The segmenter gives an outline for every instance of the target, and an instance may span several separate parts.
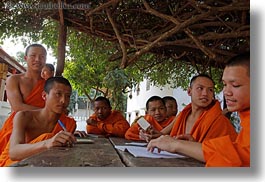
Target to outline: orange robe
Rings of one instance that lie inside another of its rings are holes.
[[[145,115],[144,117],[156,130],[160,131],[167,126],[174,120],[175,116],[173,116],[167,119],[160,123],[153,118],[153,117],[149,115]],[[139,126],[137,122],[135,122],[127,131],[125,135],[125,138],[129,140],[142,140],[139,137],[140,126]]]
[[[52,132],[50,133],[46,133],[42,134],[28,143],[32,144],[35,143],[45,140],[46,140],[53,137],[55,135],[60,131],[62,130],[62,127],[57,123],[54,128]],[[19,161],[12,161],[9,157],[9,149],[10,145],[9,140],[4,150],[0,156],[0,165],[1,167],[5,166],[9,166],[14,163]],[[64,115],[61,115],[60,119],[64,124],[67,130],[68,131],[73,133],[75,131],[76,127],[76,122],[74,119],[67,116],[63,114]]]
[[[42,93],[44,89],[45,80],[44,79],[40,79],[37,84],[29,95],[24,102],[26,104],[31,105],[37,107],[43,108],[45,106],[45,102],[42,97]],[[13,119],[16,113],[17,112],[12,112],[10,116],[6,119],[2,128],[0,131],[0,156],[3,151],[5,147],[9,140],[10,136],[12,132],[13,124]]]
[[[206,140],[222,136],[229,135],[230,135],[232,140],[236,140],[237,134],[233,126],[229,120],[229,119],[225,117],[222,113],[222,112],[219,101],[215,101],[215,104],[210,108],[202,113],[195,122],[192,128],[190,133],[192,136],[196,141],[201,143]],[[179,113],[170,134],[170,136],[175,136],[186,133],[186,121],[188,116],[191,112],[191,104],[189,104]]]
[[[124,135],[127,130],[130,126],[128,122],[124,117],[119,111],[112,111],[111,113],[106,119],[102,120],[98,119],[96,115],[94,113],[91,117],[90,115],[90,119],[97,121],[97,126],[87,125],[86,126],[87,133],[102,135],[107,136],[111,136],[124,137]]]
[[[238,166],[249,167],[250,165],[250,110],[239,113],[241,121],[241,130],[238,136],[234,142],[233,141],[229,136],[225,136],[209,140],[202,143],[202,147],[207,168],[213,166],[218,167],[233,167]]]

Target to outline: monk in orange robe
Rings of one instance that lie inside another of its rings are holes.
[[[76,128],[76,123],[74,119],[67,116],[63,114],[65,110],[69,104],[72,90],[71,86],[68,80],[62,77],[52,77],[47,80],[44,87],[44,91],[42,96],[45,101],[45,107],[41,109],[35,110],[24,111],[20,111],[15,115],[14,120],[14,124],[12,134],[9,142],[4,151],[0,157],[0,162],[1,166],[7,166],[17,161],[19,161],[34,154],[41,152],[55,146],[65,146],[73,144],[76,140],[73,134]]]
[[[229,61],[224,70],[222,79],[224,86],[223,91],[229,112],[238,112],[241,120],[241,130],[235,141],[228,135],[204,141],[203,143],[177,139],[166,135],[161,136],[158,138],[150,141],[147,147],[148,150],[152,152],[156,148],[174,153],[181,153],[206,163],[206,167],[215,166],[217,167],[240,166],[250,167],[250,52],[245,53],[234,57]]]
[[[110,101],[106,98],[101,96],[97,98],[96,99],[94,103],[94,111],[95,113],[86,121],[87,123],[86,129],[88,134],[94,134],[103,135],[107,137],[111,136],[124,137],[124,135],[127,130],[130,126],[128,122],[124,117],[119,111],[112,111],[112,106],[111,108]]]
[[[61,125],[57,122],[52,132],[50,133],[46,133],[42,134],[28,143],[31,144],[32,144],[46,140],[47,140],[53,137],[63,129]],[[12,161],[9,157],[9,155],[10,143],[8,142],[5,149],[1,155],[0,156],[0,165],[1,167],[5,166],[9,166],[15,163],[19,161]],[[76,122],[74,119],[62,114],[60,118],[60,120],[64,125],[67,131],[72,133],[75,131],[76,127]]]
[[[167,111],[167,117],[176,116],[178,112],[178,105],[177,101],[174,97],[170,96],[164,96],[162,99],[164,100]]]
[[[145,134],[140,134],[144,138],[156,138],[162,135],[171,135],[169,136],[200,142],[213,138],[226,135],[230,135],[233,141],[237,135],[237,134],[231,123],[222,113],[219,101],[214,99],[214,83],[211,77],[204,74],[200,74],[195,76],[191,79],[190,86],[187,91],[189,96],[191,97],[191,103],[184,108],[177,116],[172,123],[161,131],[157,131],[153,130],[151,135]]]
[[[144,117],[149,123],[152,127],[153,131],[154,130],[160,131],[167,126],[173,121],[175,117],[173,116],[167,118],[167,112],[164,100],[161,97],[157,96],[153,96],[149,98],[146,104],[147,113]],[[127,131],[125,135],[125,138],[129,140],[146,140],[142,138],[140,136],[140,131],[141,129],[138,123],[136,122],[134,122],[130,128]]]
[[[249,52],[232,58],[224,70],[223,76],[222,80],[223,80],[224,87],[223,91],[226,101],[228,110],[232,112],[236,111],[239,113],[240,119],[241,130],[236,140],[234,141],[228,136],[223,137],[210,140],[202,144],[202,148],[204,156],[206,162],[206,166],[239,166],[250,167],[250,54]]]
[[[1,154],[7,143],[10,137],[12,131],[13,123],[13,119],[17,111],[37,109],[44,107],[44,102],[42,98],[41,94],[43,90],[45,80],[41,78],[41,71],[46,61],[46,57],[47,53],[45,48],[39,44],[33,44],[27,47],[24,59],[27,63],[27,71],[24,73],[12,75],[7,79],[6,86],[7,97],[9,102],[11,106],[12,112],[5,122],[0,132],[0,154]]]
[[[208,109],[202,112],[201,114],[194,123],[189,133],[195,141],[200,142],[200,143],[206,140],[214,138],[221,136],[230,135],[231,139],[234,140],[236,139],[237,135],[233,126],[227,117],[226,117],[222,114],[222,110],[220,106],[220,102],[216,100],[215,100]],[[170,133],[170,136],[174,137],[175,136],[179,136],[185,134],[186,132],[187,123],[186,122],[189,115],[192,111],[192,104],[190,104],[185,107],[177,117],[177,118]]]

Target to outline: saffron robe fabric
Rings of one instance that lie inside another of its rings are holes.
[[[31,144],[46,140],[53,137],[54,136],[59,132],[64,129],[57,123],[54,128],[52,132],[50,133],[46,133],[42,134],[36,138],[29,142]],[[0,165],[1,167],[5,166],[9,166],[14,163],[19,162],[17,161],[12,161],[9,157],[9,149],[10,145],[9,140],[4,150],[0,156]],[[60,118],[60,119],[64,124],[67,130],[67,131],[72,133],[75,131],[76,127],[76,122],[74,119],[67,116],[63,114],[62,114]]]
[[[189,134],[191,134],[195,141],[202,143],[203,141],[214,138],[227,135],[230,135],[232,140],[236,140],[237,134],[233,126],[227,117],[225,117],[222,113],[222,112],[219,101],[215,101],[215,104],[210,108],[202,113],[195,122]],[[186,121],[188,116],[191,112],[192,108],[190,103],[179,113],[171,131],[170,136],[177,136],[182,134],[186,134]]]
[[[160,122],[157,121],[151,116],[147,114],[143,117],[157,130],[160,131],[167,126],[174,120],[175,116],[168,118],[162,122],[158,123]],[[125,138],[129,140],[142,140],[139,137],[140,126],[139,126],[137,122],[136,122],[132,124],[132,125],[127,131],[125,135]]]
[[[111,112],[111,113],[106,119],[102,120],[101,120],[94,114],[89,117],[89,118],[94,120],[97,122],[97,126],[87,125],[86,126],[87,133],[94,134],[103,135],[107,137],[111,136],[115,136],[124,138],[125,133],[130,126],[128,122],[120,112],[115,110]]]
[[[42,93],[44,89],[45,80],[44,79],[40,79],[29,95],[25,100],[24,103],[30,105],[37,107],[43,108],[45,106],[45,102],[42,97]],[[12,132],[13,124],[13,119],[16,113],[17,112],[12,112],[9,117],[8,117],[4,123],[2,128],[0,131],[0,156],[3,151],[6,145],[9,140],[10,136]]]
[[[241,122],[241,130],[235,141],[231,140],[230,136],[225,136],[214,139],[209,140],[202,143],[202,147],[204,156],[206,163],[206,167],[240,167],[238,166],[245,167],[249,167],[250,165],[250,110],[242,112],[239,113],[239,114]]]

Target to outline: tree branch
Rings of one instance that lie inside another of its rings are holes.
[[[107,9],[106,8],[106,12],[109,20],[112,26],[117,38],[121,48],[122,52],[123,57],[122,55],[121,67],[124,68],[127,66],[127,54],[126,47],[122,40],[121,36],[115,23],[110,14],[109,10]]]

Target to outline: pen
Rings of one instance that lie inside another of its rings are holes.
[[[67,130],[65,126],[61,120],[58,120],[59,125],[63,128],[64,131],[68,131]]]
[[[61,120],[59,118],[58,122],[59,124],[63,129],[64,131],[68,131],[67,130],[65,126]],[[72,147],[73,145],[74,144],[68,141],[66,142],[68,143],[66,143],[68,147]]]

